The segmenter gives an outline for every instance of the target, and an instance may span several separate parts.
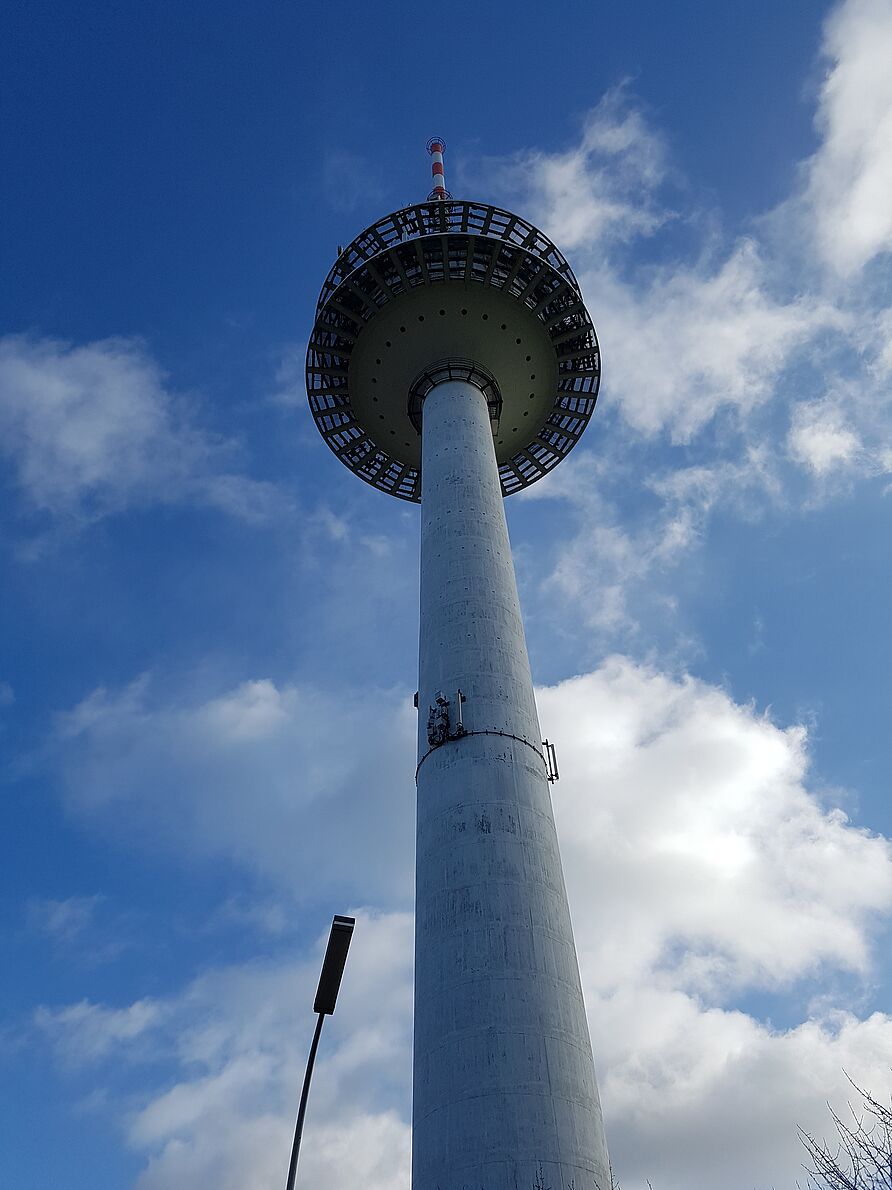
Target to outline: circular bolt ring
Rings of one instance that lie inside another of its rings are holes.
[[[496,379],[489,370],[472,360],[459,358],[446,358],[438,361],[422,370],[410,385],[407,411],[410,421],[420,436],[422,428],[422,409],[425,398],[436,385],[451,380],[461,380],[473,384],[480,389],[486,399],[491,422],[497,427],[502,408],[502,398]]]

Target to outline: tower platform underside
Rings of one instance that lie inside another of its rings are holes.
[[[407,409],[409,391],[419,372],[448,358],[470,359],[493,374],[504,404],[495,427],[495,446],[502,492],[506,495],[531,484],[558,464],[578,440],[594,411],[600,374],[600,355],[596,336],[573,272],[558,250],[531,225],[495,207],[446,200],[399,211],[365,231],[340,256],[321,293],[307,355],[307,388],[316,425],[336,456],[369,484],[416,503],[421,498],[420,437]]]

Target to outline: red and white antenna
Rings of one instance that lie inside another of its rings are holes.
[[[445,180],[443,160],[443,154],[445,150],[445,141],[440,137],[432,137],[427,144],[427,149],[432,159],[432,174],[433,188],[428,196],[428,201],[442,201],[451,197],[449,193],[445,188]]]

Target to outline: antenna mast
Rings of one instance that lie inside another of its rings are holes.
[[[433,187],[428,197],[428,201],[442,201],[451,197],[450,193],[445,189],[445,180],[443,158],[443,154],[445,150],[445,141],[440,137],[432,137],[427,144],[427,149],[432,159],[432,179]]]

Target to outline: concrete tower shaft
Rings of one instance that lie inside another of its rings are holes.
[[[481,390],[469,382],[451,381],[435,385],[424,401],[423,432],[418,808],[417,815],[415,1040],[413,1126],[413,1190],[533,1190],[537,1184],[579,1190],[609,1190],[609,1173],[595,1076],[494,448],[489,409]]]

